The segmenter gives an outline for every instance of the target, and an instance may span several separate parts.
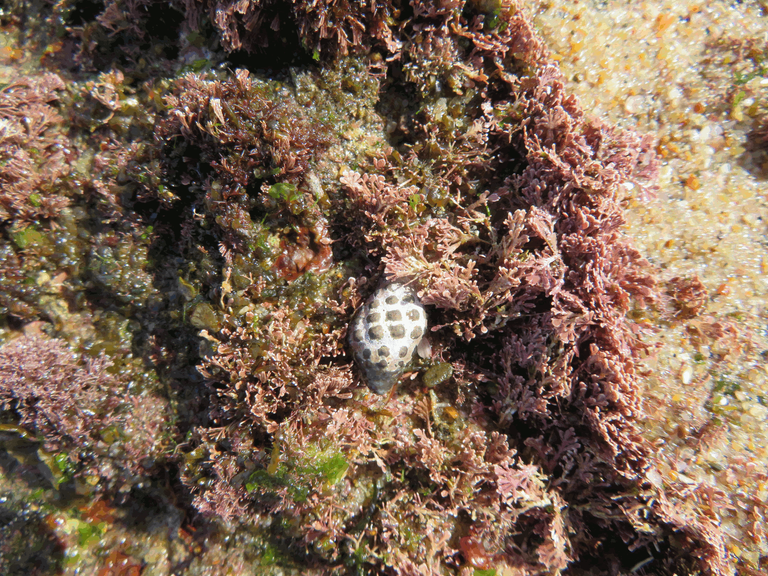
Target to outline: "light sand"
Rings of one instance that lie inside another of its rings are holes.
[[[716,518],[729,536],[728,548],[745,568],[759,569],[768,563],[768,541],[761,526],[768,499],[768,310],[768,187],[764,155],[747,150],[747,135],[768,106],[768,73],[757,64],[768,44],[768,17],[759,2],[706,2],[662,0],[654,2],[561,0],[539,3],[536,25],[568,80],[568,91],[580,97],[587,112],[616,124],[656,134],[663,162],[658,197],[648,200],[628,189],[626,231],[657,270],[663,287],[673,277],[699,277],[709,293],[705,308],[695,317],[667,322],[654,312],[637,313],[637,326],[655,331],[643,339],[656,347],[642,366],[649,372],[646,381],[647,436],[658,446],[661,457],[659,481],[663,481],[691,511]]]

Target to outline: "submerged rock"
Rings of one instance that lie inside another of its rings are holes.
[[[413,353],[425,334],[427,325],[426,313],[413,290],[407,286],[393,282],[379,288],[358,312],[352,322],[349,333],[349,341],[356,360],[362,371],[369,389],[378,394],[384,394],[390,390],[411,360]]]

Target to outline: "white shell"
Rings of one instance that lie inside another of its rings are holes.
[[[349,332],[349,341],[356,360],[364,375],[368,386],[374,393],[383,394],[390,390],[412,359],[414,351],[426,332],[427,326],[426,314],[414,291],[405,285],[393,283],[379,288],[358,312],[351,324]]]

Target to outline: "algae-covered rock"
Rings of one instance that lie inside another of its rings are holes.
[[[704,514],[687,515],[668,500],[665,483],[649,480],[656,450],[640,434],[642,379],[635,362],[642,349],[626,315],[660,300],[647,263],[617,231],[624,214],[622,189],[649,190],[658,167],[651,139],[595,121],[565,90],[563,78],[518,1],[420,2],[198,2],[195,6],[139,0],[95,5],[68,0],[39,10],[21,1],[2,14],[4,34],[15,29],[13,49],[0,52],[20,72],[2,91],[0,150],[0,268],[0,396],[3,424],[28,436],[25,451],[5,445],[17,464],[42,471],[46,524],[64,543],[70,572],[235,570],[272,573],[541,573],[637,571],[651,561],[660,573],[727,570],[720,534]],[[704,307],[705,292],[695,281],[670,284],[670,293],[680,315],[693,316]],[[376,285],[408,286],[407,294],[375,319]],[[424,307],[430,311],[432,359],[408,363],[426,326]],[[383,342],[377,329],[407,333],[399,315],[415,313],[406,343]],[[369,393],[353,364],[357,355],[377,393],[401,381],[388,398]],[[713,353],[726,355],[728,327],[700,324],[697,333],[723,333]],[[365,361],[385,362],[380,371],[365,369]],[[738,390],[728,385],[722,395],[735,400]]]

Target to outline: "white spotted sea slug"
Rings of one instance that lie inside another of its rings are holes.
[[[414,290],[402,284],[392,283],[378,288],[353,318],[349,331],[349,341],[356,361],[362,372],[367,385],[374,393],[381,394],[388,392],[397,381],[411,360],[414,352],[424,336],[427,326],[427,320],[424,308],[419,301]]]

